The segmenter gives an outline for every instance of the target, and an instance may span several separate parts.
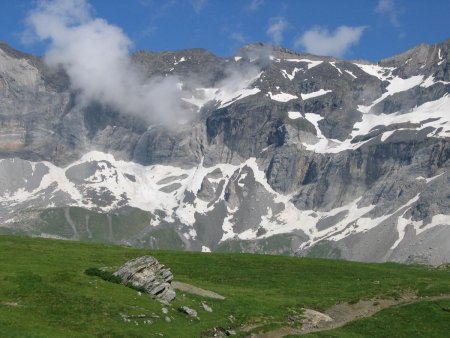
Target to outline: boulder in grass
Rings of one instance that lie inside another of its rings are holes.
[[[170,270],[170,269],[161,264],[152,256],[144,256],[131,260],[126,263],[113,274],[118,276],[123,284],[130,286],[143,291],[150,295],[153,298],[163,302],[169,302],[175,298],[176,294],[171,285],[173,279],[173,275]]]
[[[197,311],[186,306],[183,306],[179,308],[179,311],[189,316],[190,317],[194,318],[198,318],[197,315]]]

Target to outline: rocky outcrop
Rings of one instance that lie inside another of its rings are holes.
[[[131,286],[138,289],[141,289],[147,293],[152,297],[163,302],[169,302],[175,298],[176,294],[171,285],[173,279],[173,275],[170,270],[170,269],[161,264],[152,256],[142,256],[127,262],[118,270],[113,275],[120,277],[123,284]]]
[[[258,44],[245,47],[235,57],[224,59],[200,49],[155,53],[140,51],[132,57],[146,76],[177,76],[184,103],[197,115],[188,121],[174,121],[173,125],[154,125],[140,115],[128,115],[95,101],[84,107],[78,104],[78,93],[71,90],[69,80],[63,69],[49,70],[42,59],[24,54],[0,43],[0,210],[0,232],[85,240],[98,240],[147,247],[210,251],[223,250],[336,257],[368,261],[400,261],[440,264],[450,259],[450,250],[447,244],[450,237],[450,160],[450,44],[450,40],[434,45],[422,45],[404,53],[376,63],[321,57]],[[125,222],[127,207],[132,207],[134,217]]]

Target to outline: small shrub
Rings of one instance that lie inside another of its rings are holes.
[[[91,276],[96,276],[106,281],[118,284],[122,283],[121,282],[121,278],[117,276],[116,276],[110,272],[106,271],[96,268],[89,268],[85,270],[85,274]]]
[[[147,293],[147,291],[144,287],[140,286],[136,286],[130,283],[126,284],[126,286],[130,288],[139,292],[146,293]]]
[[[91,276],[96,276],[106,281],[118,284],[121,284],[122,282],[121,278],[117,276],[110,272],[102,270],[98,268],[93,267],[85,270],[85,274]],[[135,286],[130,283],[126,284],[126,286],[130,288],[143,293],[147,293],[147,290],[143,287]]]

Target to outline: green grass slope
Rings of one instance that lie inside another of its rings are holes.
[[[198,337],[209,334],[214,327],[222,327],[239,331],[242,324],[265,323],[265,330],[286,325],[286,318],[294,312],[300,313],[302,306],[322,311],[338,302],[353,302],[361,298],[384,297],[395,297],[405,291],[413,291],[423,296],[427,295],[450,294],[450,270],[393,264],[368,264],[333,260],[241,254],[215,254],[180,252],[156,251],[100,244],[50,240],[9,236],[0,236],[0,337],[160,337]],[[91,267],[115,269],[130,259],[150,254],[171,268],[176,280],[216,292],[226,297],[226,300],[214,300],[179,292],[169,308],[170,323],[165,322],[161,304],[129,288],[104,281],[97,277],[85,275],[84,271]],[[176,310],[184,304],[198,311],[200,320],[191,319]],[[434,327],[438,330],[448,324],[444,315],[435,319]],[[206,312],[200,307],[203,300],[214,309],[212,313]],[[384,317],[382,311],[373,320],[389,321],[389,315]],[[129,321],[124,321],[122,315],[130,316],[145,315],[145,318],[133,318]],[[355,327],[354,336],[365,336]],[[422,311],[430,312],[426,304]],[[340,337],[346,334],[336,333]]]

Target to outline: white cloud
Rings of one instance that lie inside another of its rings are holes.
[[[398,18],[398,14],[399,14],[398,10],[396,7],[394,0],[379,0],[379,1],[376,8],[375,7],[375,12],[380,14],[387,15],[391,24],[396,27],[400,27],[400,23]]]
[[[63,66],[70,78],[72,88],[81,93],[81,104],[86,104],[92,101],[96,101],[125,113],[140,115],[158,123],[172,124],[175,119],[186,118],[187,111],[183,108],[180,91],[177,85],[179,79],[171,76],[163,77],[145,78],[135,67],[130,58],[129,50],[132,44],[121,28],[115,26],[100,18],[93,17],[91,7],[86,0],[52,0],[48,1],[40,1],[35,9],[30,12],[26,20],[29,29],[38,41],[49,41],[49,48],[45,56],[45,61],[51,66]]]
[[[295,48],[303,48],[308,52],[314,54],[341,57],[345,55],[353,45],[358,43],[366,27],[365,26],[351,27],[343,25],[339,27],[333,32],[331,32],[326,28],[318,26],[307,31],[295,41]]]
[[[274,44],[277,45],[281,45],[281,44],[283,40],[283,34],[286,29],[288,25],[287,21],[282,17],[276,17],[270,19],[269,26],[266,32],[269,37]]]
[[[264,1],[265,0],[251,0],[251,1],[248,8],[252,11],[254,11],[258,10],[261,5],[263,5]]]
[[[198,14],[205,8],[208,3],[208,0],[191,0],[191,4],[195,12]]]

